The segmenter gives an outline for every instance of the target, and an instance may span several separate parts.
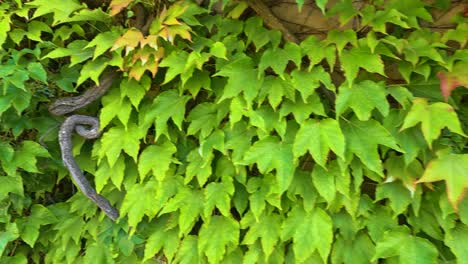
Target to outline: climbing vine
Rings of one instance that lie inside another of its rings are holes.
[[[308,8],[325,21],[337,21],[337,27],[320,34],[297,34],[271,10],[271,1],[147,1],[7,0],[0,4],[0,263],[252,263],[465,263],[468,259],[468,151],[467,147],[468,95],[467,5],[461,1],[404,1],[298,0],[290,7],[300,15]],[[101,82],[108,72],[115,72],[112,86],[98,99],[75,113],[99,117],[102,135],[94,141],[72,136],[72,154],[95,190],[121,212],[115,223],[76,187],[62,161],[57,134],[65,117],[53,115],[56,104],[65,98],[84,94]],[[439,26],[437,17],[451,13],[448,27]]]

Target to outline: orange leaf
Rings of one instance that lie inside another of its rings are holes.
[[[112,0],[110,4],[110,10],[111,8],[110,14],[111,16],[115,16],[116,15],[122,11],[122,9],[126,8],[133,0]]]

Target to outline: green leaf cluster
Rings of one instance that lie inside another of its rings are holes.
[[[464,85],[459,66],[468,63],[466,48],[466,16],[456,16],[453,29],[437,32],[431,31],[435,10],[450,9],[451,1],[368,1],[359,6],[350,0],[310,2],[320,13],[338,21],[342,27],[327,32],[324,37],[308,36],[297,43],[284,42],[280,31],[265,28],[261,18],[245,11],[249,1],[211,1],[207,8],[188,1],[168,1],[165,7],[129,0],[112,0],[108,11],[100,7],[92,9],[80,1],[4,1],[0,6],[0,263],[267,263],[467,263],[468,207],[467,90],[453,88]],[[112,222],[89,200],[75,188],[61,160],[56,134],[63,118],[50,115],[46,107],[57,98],[74,95],[99,82],[99,77],[109,68],[123,73],[101,100],[80,111],[100,118],[102,137],[92,142],[73,136],[73,152],[79,165],[99,193],[106,197],[122,213],[117,222]],[[132,25],[136,5],[155,14],[145,35]],[[448,95],[442,93],[438,72],[450,72],[452,89]],[[296,1],[300,11],[307,1]],[[218,4],[218,13],[209,9]]]

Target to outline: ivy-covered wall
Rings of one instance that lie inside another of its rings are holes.
[[[9,0],[0,2],[0,263],[425,263],[468,263],[468,152],[467,147],[468,95],[467,4],[462,1],[437,0],[309,1],[145,1]],[[79,114],[99,118],[101,136],[89,141],[76,134],[72,137],[72,154],[91,186],[121,213],[114,222],[78,189],[62,159],[58,133],[66,117],[54,114],[54,103],[67,108],[86,101],[86,105],[65,115]],[[108,91],[93,93],[107,85]],[[65,98],[83,95],[80,100]]]

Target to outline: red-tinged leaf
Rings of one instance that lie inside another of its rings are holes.
[[[441,92],[447,102],[449,97],[454,89],[458,87],[464,87],[468,89],[468,62],[461,62],[456,64],[453,68],[451,72],[439,72],[437,76],[440,80],[440,86]]]
[[[413,100],[413,105],[406,117],[400,131],[421,123],[421,129],[425,139],[429,146],[431,147],[433,141],[438,138],[442,129],[446,127],[455,133],[465,136],[455,110],[448,104],[440,102],[429,104],[427,99],[423,98],[417,98]]]
[[[122,47],[125,47],[126,54],[135,49],[140,43],[144,38],[143,34],[138,30],[133,28],[129,30],[116,40],[111,50],[111,51],[116,50]]]
[[[468,154],[453,154],[441,153],[438,157],[430,162],[427,166],[423,176],[415,183],[432,182],[444,180],[446,183],[448,198],[454,209],[458,211],[458,206],[468,189]]]
[[[135,0],[112,0],[109,7],[110,7],[111,11],[110,10],[110,15],[113,16],[117,15],[119,13],[130,4]]]

